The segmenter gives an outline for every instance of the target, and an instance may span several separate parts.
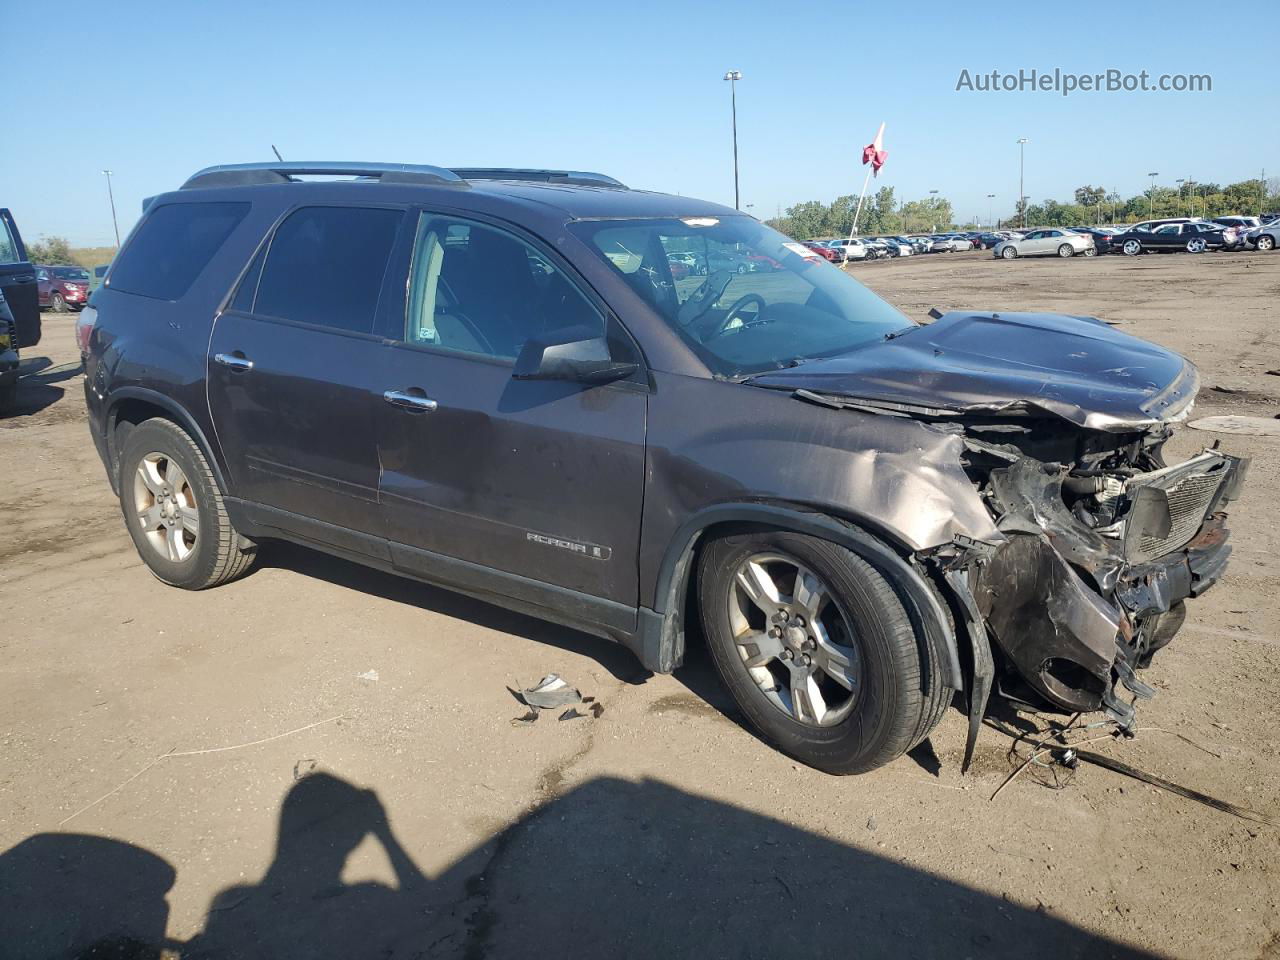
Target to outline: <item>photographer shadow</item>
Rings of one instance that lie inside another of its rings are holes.
[[[466,853],[436,877],[426,878],[399,842],[375,793],[323,772],[295,782],[283,801],[274,859],[258,883],[229,886],[212,899],[202,931],[187,943],[166,939],[167,895],[175,870],[154,854],[112,839],[56,834],[32,837],[0,856],[0,886],[13,908],[0,912],[0,942],[13,960],[193,960],[502,957],[564,952],[610,957],[860,957],[1024,957],[1031,943],[1038,958],[1144,958],[1152,955],[1086,931],[1060,918],[750,811],[652,780],[630,781],[605,777],[588,781],[539,807]],[[381,844],[390,863],[395,885],[341,879],[349,857],[371,835]]]

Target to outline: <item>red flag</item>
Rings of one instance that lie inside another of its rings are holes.
[[[882,148],[882,143],[885,123],[882,123],[873,141],[864,147],[862,161],[864,165],[868,163],[872,165],[873,173],[877,176],[887,157],[887,151]]]

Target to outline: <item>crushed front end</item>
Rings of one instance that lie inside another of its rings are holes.
[[[1161,453],[1172,427],[1164,421],[1129,430],[1119,423],[1101,431],[1060,421],[1023,423],[978,417],[963,424],[968,471],[1006,540],[1002,543],[953,547],[949,563],[960,570],[996,651],[995,691],[1024,707],[1077,712],[1104,710],[1124,728],[1133,725],[1135,701],[1154,692],[1134,674],[1174,637],[1185,617],[1185,600],[1198,596],[1220,579],[1230,554],[1225,508],[1238,495],[1248,462],[1210,448],[1180,464],[1166,466]]]

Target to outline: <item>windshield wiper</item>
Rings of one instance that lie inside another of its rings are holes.
[[[909,326],[886,334],[883,338],[884,341],[889,341],[911,333],[921,328],[919,324],[913,324]]]

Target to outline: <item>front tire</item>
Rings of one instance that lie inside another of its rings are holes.
[[[1011,246],[1004,247],[1001,252],[1001,257],[1008,260],[1016,259],[1018,255],[1017,250]]]
[[[891,762],[923,740],[937,724],[953,692],[938,681],[938,653],[919,641],[901,601],[885,578],[853,552],[825,540],[785,531],[755,531],[715,539],[703,549],[698,572],[699,599],[704,630],[716,669],[743,712],[763,737],[797,760],[832,774],[862,773]]]
[[[253,564],[257,547],[237,534],[226,511],[222,492],[205,455],[189,435],[171,421],[151,418],[131,430],[124,439],[118,484],[125,524],[143,561],[159,581],[193,591],[219,585],[243,575]]]
[[[54,291],[50,297],[50,308],[53,313],[64,313],[68,310],[65,300],[60,293]]]

